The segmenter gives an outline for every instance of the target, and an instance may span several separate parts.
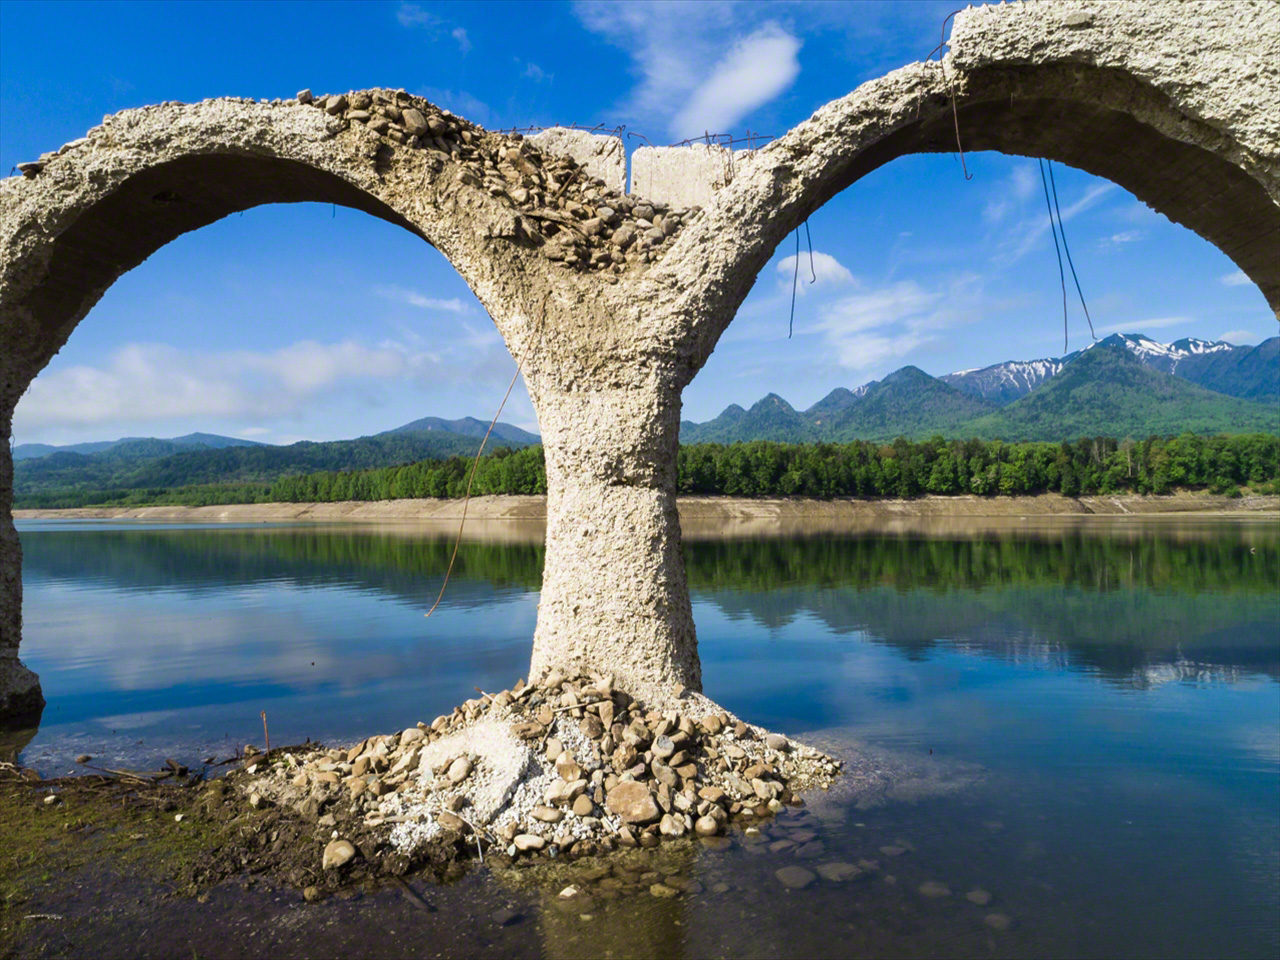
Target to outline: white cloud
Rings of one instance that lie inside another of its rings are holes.
[[[357,384],[400,380],[433,386],[454,382],[490,381],[500,367],[509,370],[511,361],[496,334],[485,335],[468,327],[469,336],[450,338],[444,346],[432,351],[421,337],[382,341],[373,347],[351,340],[329,343],[304,340],[271,351],[184,351],[165,344],[133,343],[116,350],[101,366],[80,365],[48,370],[34,381],[15,412],[15,429],[25,433],[55,427],[83,427],[97,424],[171,421],[186,418],[276,418],[303,410],[313,399]]]
[[[465,29],[461,27],[456,27],[451,31],[451,35],[458,44],[462,54],[467,54],[472,48],[472,44]]]
[[[534,82],[539,83],[551,78],[538,64],[532,62],[528,62],[522,75],[533,80]]]
[[[1220,277],[1220,281],[1223,285],[1231,287],[1247,285],[1252,283],[1249,277],[1241,270],[1237,270]]]
[[[710,76],[692,91],[686,103],[671,120],[670,131],[675,139],[695,136],[706,131],[727,132],[751,111],[772,100],[792,85],[800,70],[797,55],[802,43],[776,23],[767,23],[749,35],[737,41],[729,52],[717,63]]]
[[[1183,325],[1194,322],[1197,318],[1188,316],[1169,316],[1137,321],[1129,321],[1103,326],[1095,327],[1095,333],[1142,333],[1148,330],[1159,329]]]
[[[816,251],[812,253],[812,263],[807,250],[799,255],[800,290],[812,284],[817,287],[828,286],[838,286],[855,283],[854,275],[832,255]],[[798,256],[791,254],[778,261],[776,268],[780,282],[789,289],[795,275]],[[816,281],[812,280],[816,274]]]
[[[270,434],[271,430],[265,427],[249,427],[238,431],[238,435],[243,437],[250,438],[262,436]]]
[[[997,306],[985,298],[978,276],[967,274],[954,278],[946,289],[927,290],[914,280],[900,281],[875,290],[855,293],[831,302],[823,307],[817,329],[821,331],[838,364],[848,370],[861,371],[881,367],[941,338],[942,331],[981,318]]]
[[[406,303],[417,308],[442,311],[460,314],[469,312],[468,306],[459,298],[455,297],[447,299],[431,298],[417,291],[396,286],[379,286],[374,288],[375,294],[383,298]]]
[[[666,0],[643,3],[620,3],[603,0],[579,0],[574,9],[583,26],[627,53],[638,81],[623,103],[614,108],[622,120],[651,127],[669,124],[676,140],[709,130],[720,133],[789,86],[799,69],[795,56],[801,41],[773,21],[760,22],[777,8],[761,4],[736,4],[727,0],[705,0],[697,3]]]

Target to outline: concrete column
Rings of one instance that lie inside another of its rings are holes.
[[[620,687],[654,705],[669,702],[678,688],[701,690],[701,674],[682,553],[675,489],[680,392],[672,377],[655,376],[631,386],[575,392],[531,385],[538,411],[546,457],[548,487],[546,553],[543,585],[530,672],[536,678],[557,667],[576,672],[597,671],[613,674]]]
[[[37,676],[18,660],[18,649],[21,637],[22,612],[21,549],[12,516],[13,486],[13,464],[11,447],[12,410],[0,414],[0,729],[36,726],[45,704]]]

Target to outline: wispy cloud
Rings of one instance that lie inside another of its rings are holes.
[[[379,286],[374,288],[375,294],[382,298],[405,303],[418,308],[461,314],[470,312],[469,306],[457,297],[445,299],[433,298],[414,290],[395,286]]]
[[[674,139],[689,137],[705,131],[722,132],[729,130],[751,111],[772,100],[792,85],[801,70],[797,57],[802,43],[776,23],[769,23],[736,42],[727,55],[717,63],[711,74],[693,90],[686,105],[676,113],[669,128]]]
[[[1044,214],[1029,215],[1009,229],[1009,239],[1000,245],[993,260],[999,265],[1007,267],[1020,260],[1051,230],[1046,210]],[[1114,183],[1104,182],[1090,185],[1078,200],[1060,209],[1062,221],[1067,222],[1093,207],[1106,196],[1117,188]]]
[[[1235,344],[1251,344],[1255,343],[1260,339],[1257,334],[1252,331],[1243,329],[1239,329],[1226,332],[1220,335],[1219,339]]]
[[[1226,286],[1231,287],[1247,285],[1252,283],[1249,277],[1241,270],[1237,270],[1220,277],[1220,282]]]
[[[1143,232],[1138,230],[1131,230],[1113,234],[1108,237],[1100,238],[1097,242],[1097,246],[1103,250],[1113,250],[1125,244],[1137,242],[1143,237]]]
[[[424,30],[433,41],[441,38],[446,32],[457,44],[460,52],[465,56],[473,47],[465,28],[414,3],[402,3],[397,9],[396,16],[397,21],[403,28]]]
[[[1031,197],[1039,184],[1034,169],[1028,164],[1019,164],[1012,169],[1008,177],[998,182],[984,206],[983,213],[984,220],[990,223],[1000,222],[1017,210]]]
[[[532,80],[537,83],[541,83],[545,80],[552,79],[538,64],[532,62],[528,62],[523,73],[523,76]]]
[[[420,5],[411,3],[402,3],[397,10],[396,17],[401,26],[408,28],[421,27],[437,27],[443,24],[442,18],[423,9]]]

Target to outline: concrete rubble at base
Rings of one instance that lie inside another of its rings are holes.
[[[371,737],[345,750],[329,749],[300,760],[289,754],[248,761],[239,788],[254,806],[267,802],[294,809],[301,817],[340,828],[344,822],[385,829],[392,848],[410,856],[433,842],[448,844],[461,840],[517,856],[590,855],[622,847],[656,846],[663,837],[715,837],[733,820],[757,821],[802,803],[800,791],[829,787],[843,765],[814,750],[738,720],[698,693],[683,693],[678,711],[650,711],[603,676],[566,678],[554,673],[541,682],[469,700],[451,714],[394,734]]]

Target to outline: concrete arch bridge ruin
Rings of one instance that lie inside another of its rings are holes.
[[[675,469],[682,389],[700,369],[779,242],[828,199],[877,167],[907,153],[953,151],[957,118],[965,148],[1051,158],[1112,180],[1217,246],[1251,278],[1280,316],[1280,17],[1271,3],[1046,2],[968,8],[956,15],[947,54],[940,62],[913,63],[862,85],[757,152],[731,158],[710,147],[639,149],[633,159],[632,194],[623,193],[623,150],[616,140],[559,130],[529,139],[490,132],[398,90],[265,102],[228,98],[124,111],[0,184],[0,669],[0,718],[10,725],[37,718],[43,703],[37,678],[18,659],[21,630],[21,552],[13,521],[12,417],[19,398],[113,281],[177,236],[258,204],[316,201],[353,207],[409,229],[443,253],[472,288],[523,369],[543,433],[549,486],[546,564],[530,671],[608,672],[626,689],[659,706],[679,688],[701,689],[701,674],[682,557],[675,499]]]

